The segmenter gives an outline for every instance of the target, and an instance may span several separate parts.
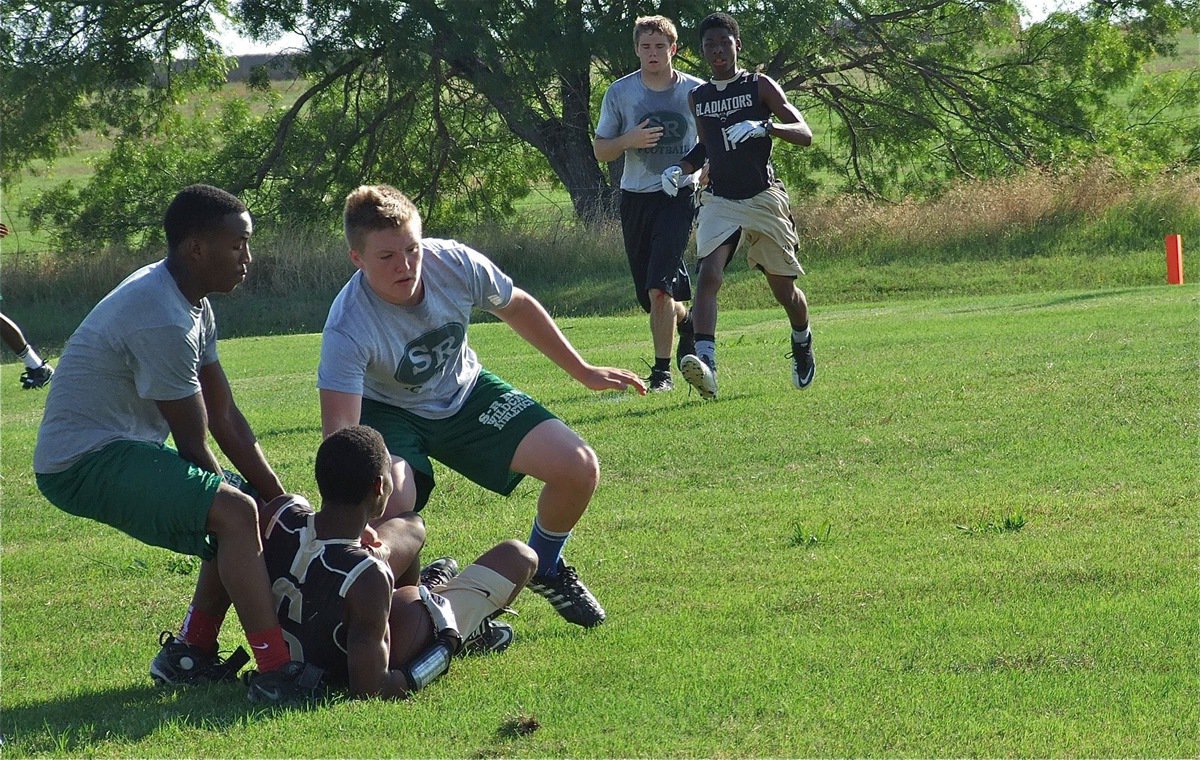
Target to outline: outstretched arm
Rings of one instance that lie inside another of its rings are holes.
[[[593,366],[585,361],[570,343],[544,308],[535,298],[519,288],[514,287],[512,298],[507,305],[492,312],[506,323],[519,335],[580,383],[592,390],[626,390],[632,387],[645,394],[645,384],[634,372],[618,368]]]

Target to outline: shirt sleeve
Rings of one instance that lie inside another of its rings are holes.
[[[510,277],[485,255],[466,246],[463,246],[473,275],[473,305],[477,308],[485,310],[499,309],[508,305],[513,296],[513,283]]]
[[[614,94],[615,88],[610,86],[603,97],[601,106],[599,120],[595,132],[596,137],[604,139],[611,139],[620,136],[624,131],[624,124],[615,102],[617,98]]]
[[[190,397],[201,391],[199,377],[202,349],[198,332],[188,332],[177,326],[168,325],[134,329],[128,334],[125,340],[137,394],[142,398],[153,401],[174,401]]]
[[[367,365],[367,356],[359,344],[343,332],[335,328],[327,328],[323,331],[316,385],[320,389],[359,395],[363,395],[365,370]]]
[[[203,343],[201,350],[200,366],[207,366],[219,360],[217,346],[218,336],[213,311],[206,298],[202,314],[202,327]]]

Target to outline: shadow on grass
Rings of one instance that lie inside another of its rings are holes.
[[[313,709],[309,707],[265,708],[248,702],[244,687],[236,682],[178,689],[160,688],[148,685],[76,694],[21,706],[6,704],[0,722],[0,745],[9,753],[24,755],[51,753],[76,756],[91,753],[99,743],[136,743],[166,727],[222,732],[252,716],[284,711]]]
[[[1143,291],[1145,288],[1120,288],[1085,292],[1042,300],[1025,304],[1016,305],[1006,304],[991,304],[965,307],[949,310],[945,313],[952,314],[967,314],[993,312],[1000,312],[1007,313],[1038,310],[1076,303],[1123,296],[1129,294]]]

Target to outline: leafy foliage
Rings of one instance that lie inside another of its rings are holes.
[[[263,220],[332,224],[329,206],[359,182],[391,182],[414,196],[433,228],[505,218],[533,180],[553,177],[568,191],[580,219],[611,213],[613,185],[591,153],[591,132],[597,100],[609,82],[637,66],[630,37],[636,4],[562,0],[367,0],[349,5],[329,0],[251,0],[214,7],[260,40],[298,32],[309,44],[293,62],[306,88],[292,105],[255,116],[222,115],[219,132],[179,120],[177,108],[187,94],[218,84],[229,63],[216,50],[208,4],[151,2],[86,4],[62,0],[31,6],[0,0],[15,22],[0,32],[0,84],[18,95],[2,104],[7,132],[0,163],[6,174],[69,147],[79,129],[113,128],[122,151],[104,167],[93,190],[61,189],[42,199],[38,219],[92,219],[100,235],[119,239],[121,217],[135,239],[153,217],[137,200],[185,176],[207,177],[246,197]],[[797,194],[809,193],[832,178],[848,191],[883,197],[934,196],[959,177],[999,177],[1017,167],[1057,168],[1106,154],[1133,173],[1195,163],[1200,121],[1192,108],[1199,86],[1195,73],[1138,81],[1140,69],[1150,55],[1168,54],[1177,31],[1198,25],[1197,0],[1097,0],[1078,13],[1058,13],[1022,29],[1015,0],[817,0],[740,0],[727,7],[742,22],[743,65],[758,66],[781,83],[801,109],[822,122],[813,148],[777,150],[779,171]],[[707,74],[696,54],[695,27],[711,7],[696,0],[673,0],[658,8],[680,26],[680,68]],[[179,50],[191,56],[187,66],[170,63]],[[1114,103],[1114,93],[1133,89],[1128,103]]]

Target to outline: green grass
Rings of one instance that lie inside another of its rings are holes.
[[[333,703],[310,711],[256,711],[234,685],[173,693],[152,689],[146,673],[159,630],[177,627],[195,581],[186,562],[54,509],[37,495],[28,466],[44,395],[17,390],[18,365],[2,367],[3,595],[0,731],[6,756],[404,756],[408,757],[681,756],[1196,756],[1200,589],[1197,585],[1198,309],[1200,290],[1191,285],[1097,289],[820,306],[814,312],[819,379],[805,394],[789,388],[785,324],[779,309],[723,311],[719,341],[722,399],[708,404],[682,390],[652,397],[589,393],[538,357],[501,324],[478,325],[471,340],[489,367],[534,394],[586,437],[602,457],[603,483],[567,550],[610,613],[610,622],[590,633],[571,627],[529,593],[518,598],[517,643],[501,657],[458,661],[449,675],[407,703]],[[311,455],[320,437],[314,378],[319,336],[300,334],[222,341],[222,356],[236,395],[288,487],[312,495]],[[504,500],[443,471],[429,508],[429,553],[469,557],[502,538],[527,536],[537,489],[528,483]],[[567,334],[592,361],[632,366],[645,349],[643,317],[564,319]],[[242,639],[232,619],[223,640],[228,647]]]

